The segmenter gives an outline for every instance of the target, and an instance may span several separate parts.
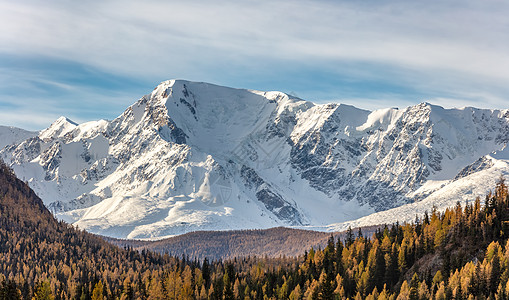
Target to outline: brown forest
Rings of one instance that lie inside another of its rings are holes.
[[[312,247],[316,248],[325,245],[331,233],[277,227],[263,230],[242,230],[220,231],[198,231],[157,241],[146,241],[126,240],[107,238],[103,238],[108,241],[121,247],[129,246],[137,250],[150,250],[154,252],[172,254],[180,256],[184,255],[202,260],[205,258],[218,260],[219,259],[226,259],[244,256],[267,256],[271,257],[288,256],[296,256],[300,255]]]
[[[199,231],[156,241],[125,240],[103,237],[107,241],[121,247],[130,247],[138,251],[147,250],[163,254],[167,253],[179,256],[183,255],[202,260],[206,258],[216,260],[238,258],[248,256],[266,256],[270,257],[289,256],[299,256],[311,248],[324,247],[331,235],[330,233],[281,227],[266,229],[219,231]],[[380,226],[361,227],[362,232],[369,235],[373,234]],[[344,239],[347,232],[331,233],[335,239]]]
[[[432,208],[429,214],[411,224],[394,224],[380,229],[370,236],[348,231],[345,238],[335,239],[332,235],[322,249],[310,249],[299,256],[274,258],[242,257],[225,260],[199,261],[193,258],[163,255],[150,251],[119,248],[94,235],[78,230],[67,224],[56,220],[30,188],[23,182],[17,179],[8,167],[1,163],[0,168],[0,299],[348,299],[507,299],[509,294],[509,199],[506,185],[502,179],[495,188],[482,202],[478,199],[464,206],[458,205],[441,213]]]

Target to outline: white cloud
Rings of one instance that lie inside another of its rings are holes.
[[[216,58],[243,63],[245,58],[305,60],[314,60],[326,63],[332,60],[352,60],[388,63],[406,67],[454,70],[498,77],[509,78],[507,48],[507,6],[502,2],[496,8],[480,4],[468,7],[472,2],[429,2],[425,5],[399,1],[359,3],[355,4],[348,1],[327,2],[321,1],[230,1],[200,2],[149,1],[139,2],[130,1],[78,2],[57,1],[51,3],[14,3],[2,5],[1,22],[4,29],[0,37],[4,50],[41,53],[82,61],[104,68],[131,72],[143,69],[158,73],[168,72],[167,67],[186,68],[194,61],[205,63]]]
[[[254,82],[253,75],[270,78],[273,68],[295,65],[318,73],[322,71],[337,77],[351,77],[358,80],[379,80],[396,83],[419,90],[421,94],[437,97],[471,100],[478,96],[490,94],[491,103],[497,104],[499,100],[509,106],[509,100],[503,100],[509,91],[506,87],[509,79],[509,4],[505,1],[296,1],[156,1],[41,1],[0,1],[0,53],[46,56],[80,63],[112,73],[127,74],[132,77],[159,81],[173,77],[227,84],[242,82]],[[365,65],[358,69],[343,69],[344,63]],[[392,106],[403,103],[396,97]],[[342,97],[340,95],[330,95],[324,98]],[[250,89],[258,86],[243,86]]]
[[[4,111],[0,111],[0,115],[1,125],[15,126],[21,128],[28,130],[32,130],[37,131],[47,127],[58,118],[51,114],[41,114],[41,112],[36,112],[32,110],[22,110],[14,109],[16,110]]]

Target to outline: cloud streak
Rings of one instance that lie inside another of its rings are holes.
[[[72,62],[104,74],[128,79],[125,86],[115,85],[112,92],[139,92],[129,87],[132,82],[153,83],[175,77],[247,88],[291,90],[312,101],[351,99],[365,99],[366,108],[405,105],[432,98],[442,105],[451,99],[458,103],[478,103],[482,106],[505,107],[509,105],[507,82],[509,78],[509,36],[508,4],[504,1],[336,1],[216,1],[212,2],[188,1],[115,1],[57,2],[32,1],[0,2],[0,24],[5,30],[0,31],[0,54]],[[65,75],[46,74],[41,72],[39,80],[69,90],[85,85],[90,96],[96,84],[88,77],[81,82],[66,82]],[[16,68],[11,64],[3,68]]]

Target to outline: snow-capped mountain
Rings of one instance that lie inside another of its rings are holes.
[[[0,149],[3,148],[8,145],[12,144],[19,143],[27,139],[38,135],[38,133],[37,132],[29,131],[22,129],[10,126],[0,126]]]
[[[502,173],[506,174],[509,169],[505,146],[509,138],[509,111],[468,108],[448,109],[424,103],[403,109],[385,109],[372,112],[341,104],[318,105],[278,92],[263,92],[228,88],[205,83],[172,80],[163,82],[151,92],[126,109],[124,113],[112,121],[103,120],[79,124],[63,117],[38,134],[2,149],[0,155],[15,171],[18,176],[24,178],[57,216],[91,232],[122,238],[156,238],[200,230],[266,228],[282,225],[333,230],[356,224],[367,225],[415,218],[415,214],[430,208],[434,204],[439,208],[456,204],[457,199],[472,199],[487,192]]]

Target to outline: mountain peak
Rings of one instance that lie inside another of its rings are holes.
[[[371,112],[342,104],[315,104],[278,92],[267,92],[225,87],[207,83],[174,79],[162,82],[154,90],[126,109],[122,115],[112,121],[91,122],[78,125],[67,118],[61,117],[39,135],[40,139],[30,139],[3,149],[0,154],[20,176],[26,178],[41,197],[59,217],[93,232],[116,237],[153,238],[199,230],[262,228],[281,225],[304,225],[321,226],[351,220],[433,196],[456,200],[458,192],[438,193],[442,188],[463,181],[454,179],[462,170],[480,158],[500,149],[507,143],[509,122],[500,111],[444,109],[426,102],[403,109],[388,108]],[[498,172],[505,164],[489,163],[467,169],[478,170],[494,167],[493,172]],[[485,180],[478,180],[476,195],[485,193]],[[470,182],[465,188],[472,189]]]
[[[61,123],[59,124],[65,123],[69,123],[69,124],[77,126],[79,124],[75,122],[68,118],[64,116],[60,116],[54,123]]]
[[[58,138],[63,136],[68,132],[78,126],[78,124],[68,118],[64,116],[61,116],[55,121],[46,129],[42,130],[39,135],[40,139],[45,139]]]

